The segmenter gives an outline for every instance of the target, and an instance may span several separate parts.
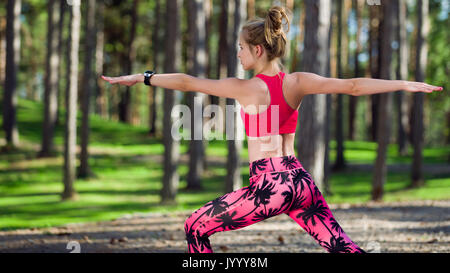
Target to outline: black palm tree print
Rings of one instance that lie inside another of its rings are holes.
[[[196,220],[192,222],[191,227],[192,228],[197,221],[204,215],[207,215],[211,217],[223,212],[229,207],[229,204],[225,201],[224,200],[226,199],[227,195],[226,195],[219,197],[207,203],[206,203],[204,207],[209,207],[209,208],[196,218]]]
[[[325,220],[328,215],[328,209],[327,207],[323,205],[322,200],[318,200],[317,202],[312,202],[312,204],[302,212],[296,215],[298,216],[295,217],[299,218],[301,217],[305,224],[307,226],[310,219],[313,226],[317,225],[316,224],[315,219],[316,218],[322,221]]]
[[[281,208],[269,208],[266,213],[265,210],[261,210],[260,212],[255,213],[255,214],[252,220],[254,221],[258,221],[266,219],[277,215],[281,213]]]
[[[288,190],[285,191],[280,195],[284,196],[284,201],[280,208],[282,208],[286,206],[286,208],[290,206],[294,197],[294,190],[289,184],[288,186]]]
[[[250,177],[256,174],[256,170],[262,171],[266,169],[266,168],[268,161],[267,159],[260,159],[253,162],[250,170]]]
[[[266,179],[266,175],[264,175],[264,179],[262,183],[261,184],[248,199],[249,200],[254,200],[254,203],[255,207],[259,207],[261,204],[266,205],[270,202],[270,197],[275,194],[276,194],[277,191],[273,191],[274,187],[275,189],[275,184],[270,182]]]
[[[314,184],[313,183],[314,193],[316,197],[320,197],[321,195],[321,193],[317,186]]]
[[[339,233],[339,234],[344,233],[341,227],[337,222],[334,217],[330,217],[329,219],[332,229]]]
[[[199,249],[197,247],[197,243],[196,238],[194,234],[194,232],[192,228],[188,228],[186,224],[185,226],[186,240],[188,245],[188,249],[191,250],[192,250],[192,252],[198,253],[199,251]]]
[[[246,198],[252,194],[256,187],[254,183],[252,183],[248,186],[243,188],[244,189],[242,194],[239,198],[239,199],[244,198],[244,199]]]
[[[286,167],[286,169],[293,169],[297,167],[297,159],[293,156],[285,156],[281,162],[282,165]]]
[[[305,226],[304,228],[307,233],[311,236],[321,245],[322,245],[323,241],[319,238],[319,234],[311,230],[309,227]]]
[[[290,208],[288,209],[291,210],[296,210],[304,207],[305,206],[304,202],[306,201],[306,197],[300,194],[299,196],[295,197],[295,198],[292,203]]]
[[[284,171],[280,172],[277,172],[272,174],[272,179],[276,181],[279,181],[280,184],[284,184],[288,182],[290,182],[289,173]]]
[[[331,238],[330,236],[330,242],[323,242],[323,247],[325,247],[329,253],[347,253],[352,251],[351,244],[352,243],[349,243],[345,242],[344,238],[340,237],[336,238],[332,236]]]
[[[205,213],[209,216],[211,217],[223,212],[229,207],[228,203],[225,201],[224,200],[226,197],[226,195],[224,195],[213,200],[206,204],[206,206],[210,206],[210,207]]]
[[[292,179],[294,185],[297,190],[300,185],[300,192],[301,194],[304,190],[305,183],[302,182],[302,180],[306,182],[309,186],[310,182],[310,181],[306,175],[307,173],[302,169],[295,169],[291,174],[293,178]]]
[[[232,219],[237,213],[237,211],[232,211],[231,215],[227,212],[222,214],[218,216],[218,219],[214,221],[222,224],[218,226],[207,232],[206,234],[207,234],[211,233],[209,232],[220,227],[224,230],[228,229],[237,229],[246,226],[247,223],[243,216],[236,219]]]
[[[207,235],[199,236],[201,235],[197,234],[197,239],[200,249],[200,251],[204,251],[206,249],[211,249],[210,241]]]

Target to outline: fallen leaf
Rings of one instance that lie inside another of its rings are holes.
[[[226,246],[223,246],[223,245],[219,247],[221,250],[225,252],[229,250],[230,249]]]

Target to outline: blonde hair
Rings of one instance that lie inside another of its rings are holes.
[[[289,30],[290,26],[289,27],[290,22],[286,11],[283,7],[277,6],[273,6],[269,9],[265,19],[257,18],[247,21],[242,28],[244,40],[252,48],[253,46],[260,45],[264,46],[267,52],[268,61],[271,61],[276,58],[280,58],[284,56],[286,52],[287,39],[286,34]],[[287,27],[286,33],[282,28],[283,24],[283,18],[285,19]]]

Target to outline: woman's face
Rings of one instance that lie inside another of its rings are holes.
[[[239,48],[237,56],[239,59],[242,65],[244,70],[250,70],[254,67],[256,60],[254,53],[250,48],[248,44],[244,40],[242,32],[241,32],[239,36]],[[255,51],[255,48],[253,48],[253,51]]]

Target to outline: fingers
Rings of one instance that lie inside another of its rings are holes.
[[[435,86],[424,83],[425,87],[424,88],[426,92],[430,93],[434,91],[442,91],[443,89],[443,87]]]
[[[411,85],[412,92],[420,92],[431,93],[435,91],[443,91],[443,87],[431,85],[423,82],[413,82]]]
[[[120,77],[107,77],[102,75],[101,78],[107,81],[111,84],[114,84],[120,82]]]

